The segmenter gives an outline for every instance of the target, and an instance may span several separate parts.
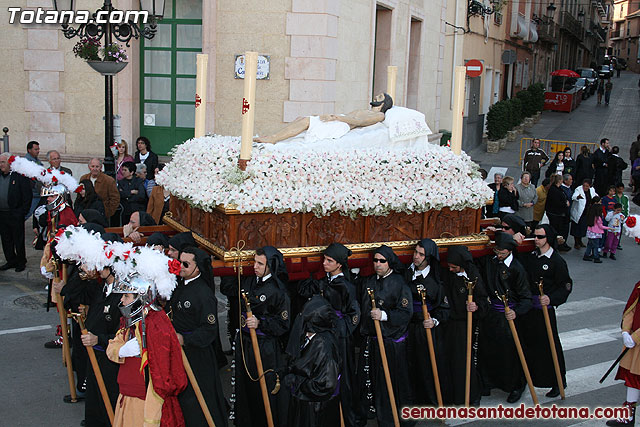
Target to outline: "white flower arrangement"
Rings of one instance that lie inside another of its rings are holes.
[[[210,211],[218,205],[234,206],[242,213],[265,211],[278,213],[287,212],[313,212],[320,217],[336,212],[349,216],[386,215],[392,212],[423,212],[448,207],[454,210],[483,207],[493,193],[481,179],[477,166],[466,153],[455,155],[449,148],[429,145],[423,149],[398,149],[385,151],[380,149],[314,150],[266,150],[256,143],[245,173],[237,168],[240,144],[240,137],[213,135],[189,140],[171,149],[172,160],[157,176],[157,182],[177,197],[205,211]]]

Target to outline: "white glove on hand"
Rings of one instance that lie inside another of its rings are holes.
[[[140,347],[138,343],[136,338],[132,338],[120,348],[119,353],[119,358],[134,357],[140,355]]]
[[[49,279],[53,279],[54,277],[53,273],[46,270],[45,266],[41,266],[41,273],[45,278]]]
[[[35,209],[34,214],[37,217],[35,218],[39,218],[42,214],[46,213],[46,205],[43,205],[39,206]]]
[[[622,333],[622,337],[625,347],[629,348],[633,348],[635,345],[635,343],[633,339],[629,333],[625,331],[623,332]]]

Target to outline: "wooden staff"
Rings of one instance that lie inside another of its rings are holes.
[[[526,361],[519,338],[517,332],[514,321],[512,320],[508,320],[509,325],[511,330],[514,341],[521,363],[525,376],[533,401],[535,405],[539,405],[537,397],[528,368]],[[505,315],[511,311],[508,305],[507,295],[501,295],[503,296],[497,295],[503,302],[505,309]]]
[[[545,323],[554,366],[556,377],[562,401],[565,399],[565,392],[563,384],[561,371],[560,368],[554,339],[550,322],[550,319],[547,306],[541,304]],[[538,283],[538,286],[541,298],[545,295],[543,289],[543,279],[541,278]]]
[[[394,426],[399,427],[400,425],[395,399],[394,393],[392,385],[384,343],[379,320],[374,320],[374,322],[379,348],[381,358],[385,377],[388,394],[394,420]],[[376,309],[375,299],[373,290],[369,288],[367,290],[371,300],[372,310]]]
[[[466,366],[465,393],[465,407],[469,408],[470,400],[470,393],[471,371],[472,340],[472,319],[473,313],[467,310],[467,343]],[[473,303],[473,291],[477,281],[477,277],[474,281],[465,280],[465,282],[468,292],[467,304]]]
[[[112,426],[114,422],[114,412],[106,388],[95,354],[94,350],[92,346],[85,346],[95,375],[102,398]],[[72,315],[79,324],[82,335],[86,335],[89,333],[84,324],[84,313],[74,313]]]
[[[215,424],[203,395],[199,386],[187,357],[181,345],[181,347],[183,364],[191,385],[202,410],[206,420],[209,427],[215,427]]]
[[[72,363],[68,330],[67,310],[64,308],[63,297],[57,292],[55,293],[57,310],[59,315],[63,345],[63,363],[66,367],[70,392],[71,402],[76,403],[78,402]],[[51,230],[49,235],[51,243],[56,232],[56,218],[53,216],[51,224]],[[62,271],[62,280],[66,285],[67,277],[67,266],[63,264]],[[57,265],[54,261],[54,278],[58,278],[58,272]],[[53,292],[53,279],[50,283],[49,293]]]
[[[434,378],[434,382],[438,405],[438,407],[443,407],[443,403],[438,372],[433,340],[432,332],[430,328],[425,328],[431,364],[432,372]],[[427,308],[426,299],[426,290],[421,288],[420,293],[422,301],[422,308],[424,320],[427,320],[431,318]]]
[[[266,416],[268,427],[272,427],[274,426],[268,391],[266,385],[266,381],[264,377],[264,372],[256,332],[254,328],[248,328],[250,334],[259,380]],[[246,318],[248,319],[253,316],[248,296],[246,292],[242,292],[242,298],[244,299],[246,307]]]

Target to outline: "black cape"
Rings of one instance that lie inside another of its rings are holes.
[[[319,280],[308,279],[302,282],[298,288],[301,296],[308,299],[315,295],[321,295],[327,301],[338,316],[335,331],[341,358],[340,372],[341,376],[340,385],[340,397],[342,404],[345,427],[356,426],[356,416],[353,406],[353,402],[356,398],[354,391],[356,387],[354,375],[356,371],[352,335],[360,320],[360,308],[355,293],[355,288],[343,274],[330,280],[329,276]],[[292,337],[300,333],[295,331],[301,327],[302,319],[299,314],[292,329]],[[287,350],[290,355],[292,350]]]
[[[445,403],[459,405],[464,403],[466,375],[467,333],[467,300],[468,292],[464,278],[446,270],[443,274],[443,287],[449,303],[449,320],[443,326],[446,362],[443,369],[451,381],[451,393]],[[484,283],[477,268],[472,262],[464,266],[468,279],[476,282],[473,292],[473,300],[479,308],[472,316],[472,344],[470,398],[470,402],[480,401],[482,387],[482,383],[478,367],[478,351],[479,337],[482,332],[480,328],[480,319],[487,313],[488,307],[487,295]]]
[[[563,380],[566,384],[566,371],[564,355],[558,332],[555,309],[566,301],[572,289],[572,281],[569,275],[567,264],[560,254],[554,250],[550,258],[546,256],[539,257],[537,250],[526,255],[524,261],[529,277],[530,289],[533,296],[533,308],[520,319],[521,332],[520,337],[534,386],[539,387],[552,387],[557,386],[557,382],[543,313],[539,303],[539,291],[538,284],[541,278],[543,282],[543,292],[550,298],[550,303],[547,307],[558,360]]]
[[[340,399],[338,395],[344,392],[341,387],[342,379],[340,372],[340,351],[337,340],[333,332],[338,319],[334,310],[324,298],[318,295],[306,303],[299,318],[303,326],[297,335],[291,335],[289,346],[295,348],[294,355],[289,372],[284,382],[292,397],[289,407],[288,426],[332,427],[340,425]],[[307,333],[315,333],[309,339]]]
[[[182,283],[177,286],[169,302],[171,311],[170,315],[176,332],[182,334],[184,341],[183,348],[214,421],[216,426],[227,426],[227,409],[220,378],[216,369],[217,365],[216,354],[214,350],[214,344],[218,337],[218,324],[217,299],[206,281],[201,276],[186,284]],[[186,389],[178,395],[186,426],[206,426],[207,424],[191,384],[188,384]]]
[[[375,275],[368,278],[364,284],[361,299],[362,320],[360,326],[363,337],[358,367],[358,392],[360,399],[357,403],[357,414],[358,422],[365,422],[369,414],[375,414],[379,426],[393,426],[392,410],[390,406],[374,323],[371,317],[371,301],[367,289],[373,289],[377,308],[385,312],[388,320],[380,322],[398,412],[400,413],[401,407],[410,404],[413,400],[411,392],[408,367],[407,362],[407,329],[412,313],[412,301],[411,292],[400,273],[392,273],[384,278],[379,278]],[[386,260],[391,258],[385,255]]]
[[[409,369],[412,374],[410,378],[413,392],[414,403],[422,405],[429,404],[437,404],[437,398],[433,373],[427,339],[426,331],[423,325],[424,318],[420,290],[426,290],[426,296],[425,300],[430,317],[439,321],[438,325],[431,329],[442,395],[449,400],[451,382],[444,368],[445,364],[445,343],[444,326],[447,322],[449,315],[449,305],[440,280],[440,265],[431,258],[428,276],[418,275],[414,281],[414,267],[412,263],[404,272],[405,281],[410,287],[412,298],[412,315],[408,330],[407,348]]]
[[[289,318],[290,306],[288,294],[283,284],[272,276],[258,284],[257,277],[247,277],[242,279],[242,290],[247,293],[253,315],[260,320],[256,333],[264,370],[280,370],[286,365],[284,352],[279,338],[289,331]],[[252,378],[258,378],[249,329],[244,326],[246,317],[246,308],[243,301],[240,324],[241,329],[237,335],[234,344],[234,358],[233,373],[235,388],[232,392],[232,415],[237,426],[267,426],[259,382],[251,381],[246,372],[244,362]],[[286,426],[289,392],[283,386],[278,393],[269,395],[274,424],[276,426]],[[275,374],[271,373],[265,375],[268,391],[273,390],[276,380]]]
[[[481,259],[482,265],[481,272],[491,304],[490,308],[481,323],[481,330],[485,331],[480,338],[479,359],[484,386],[490,388],[497,387],[508,393],[525,385],[524,375],[508,322],[505,317],[503,305],[496,295],[508,294],[509,302],[516,314],[515,324],[518,329],[521,318],[531,307],[531,295],[526,272],[518,260],[514,257],[508,267],[502,262],[498,261],[497,257],[488,256]]]

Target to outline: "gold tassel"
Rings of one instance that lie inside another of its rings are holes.
[[[272,391],[271,392],[272,395],[274,395],[278,393],[280,389],[280,378],[278,374],[276,372],[276,383]]]

